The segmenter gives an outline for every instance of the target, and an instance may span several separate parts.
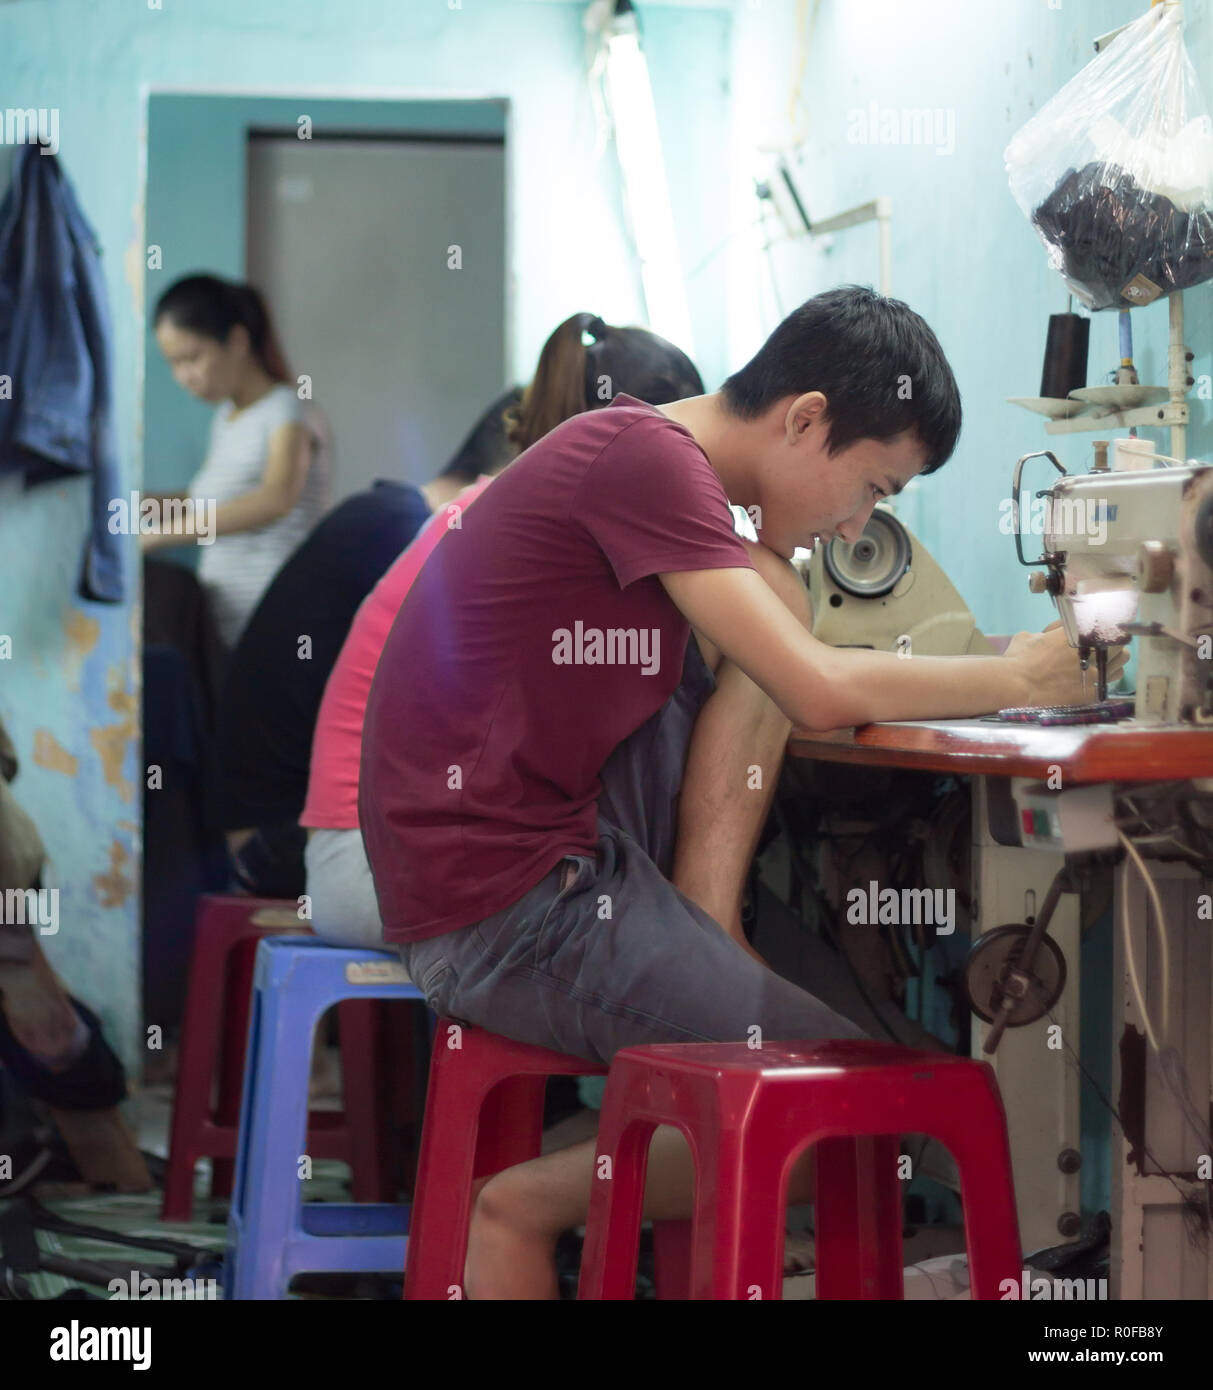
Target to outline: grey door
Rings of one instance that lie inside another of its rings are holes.
[[[422,483],[441,468],[486,405],[508,385],[505,380],[505,146],[490,142],[257,136],[249,140],[247,277],[268,296],[291,373],[310,376],[314,400],[330,421],[335,443],[334,502],[381,476]]]

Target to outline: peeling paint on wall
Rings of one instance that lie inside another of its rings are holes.
[[[131,862],[131,858],[125,846],[115,839],[109,847],[109,872],[92,875],[94,891],[100,905],[106,908],[118,907],[124,904],[130,896],[134,887],[133,879],[124,872]]]
[[[77,757],[64,748],[49,730],[41,728],[34,730],[33,762],[38,766],[64,773],[71,777],[77,777],[79,768]]]
[[[109,669],[109,688],[108,703],[111,709],[123,716],[121,722],[91,729],[89,733],[90,742],[101,760],[105,779],[108,784],[115,787],[124,801],[133,802],[134,786],[122,773],[127,749],[137,736],[137,699],[133,692],[118,687],[119,680],[116,666]]]
[[[100,635],[100,624],[96,619],[88,617],[79,609],[65,608],[63,618],[63,627],[66,640],[63,669],[67,688],[74,691],[79,690],[82,670],[85,660],[96,646]]]
[[[123,259],[125,278],[130,289],[133,308],[138,319],[142,320],[144,313],[144,265],[145,257],[143,229],[145,206],[141,201],[132,211],[134,226],[132,239],[127,245]]]

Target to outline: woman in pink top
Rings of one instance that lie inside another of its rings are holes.
[[[462,511],[480,496],[499,470],[484,475],[443,504],[362,603],[325,689],[313,740],[307,801],[299,822],[309,830],[305,858],[314,932],[324,939],[344,946],[383,947],[382,928],[372,877],[358,826],[358,782],[363,721],[375,668],[399,609],[424,562],[448,531],[459,527]],[[520,453],[572,414],[606,405],[620,391],[657,406],[705,392],[691,359],[671,344],[644,329],[612,327],[594,315],[579,313],[563,322],[546,341],[533,378],[516,410],[507,413],[507,436]]]
[[[312,744],[307,800],[299,823],[308,828],[305,863],[314,930],[333,944],[368,947],[383,946],[377,901],[358,826],[358,778],[363,719],[376,666],[398,611],[422,565],[449,527],[457,526],[462,511],[492,482],[492,475],[482,475],[434,514],[361,604],[324,691]]]

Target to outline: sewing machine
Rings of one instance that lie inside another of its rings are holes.
[[[1213,1297],[1213,1222],[1210,1218],[1213,1070],[1213,783],[1205,727],[1213,718],[1209,660],[1213,629],[1213,466],[1110,471],[1101,445],[1090,474],[1068,474],[1051,454],[1028,454],[1016,464],[1012,513],[1019,559],[1034,568],[1031,589],[1050,594],[1084,671],[1095,658],[1097,698],[1105,699],[1107,650],[1138,636],[1137,694],[1131,721],[1096,729],[1052,729],[975,720],[871,727],[853,737],[875,740],[867,764],[915,766],[911,747],[936,746],[918,765],[972,776],[972,946],[963,981],[974,1015],[973,1054],[994,1066],[1007,1113],[1024,1255],[1079,1237],[1082,1169],[1106,1164],[1111,1190],[1113,1299]],[[859,543],[815,552],[805,567],[814,608],[814,634],[831,643],[897,650],[905,637],[920,654],[984,653],[992,650],[956,590],[909,532],[879,507]],[[1100,913],[1091,874],[1113,883],[1111,1151],[1084,1152],[1080,1122],[1080,979],[1084,931]],[[1019,496],[1024,464],[1046,456],[1062,476],[1041,494],[1043,554],[1028,559],[1020,531]],[[1090,776],[1080,753],[1092,738],[1133,750],[1131,755],[1100,754],[1105,775]],[[822,736],[801,739],[800,757],[861,761]],[[1154,765],[1149,749],[1160,739],[1199,739],[1191,754]],[[1040,768],[1032,777],[1014,775],[1024,759]],[[1005,746],[1008,753],[979,759],[986,745]],[[886,763],[875,741],[898,750]],[[1160,731],[1142,740],[1142,724]]]
[[[1093,651],[1097,662],[1096,700],[1107,699],[1106,661],[1109,648],[1121,645],[1131,636],[1139,637],[1135,719],[1164,724],[1213,722],[1213,562],[1213,467],[1196,464],[1120,471],[1107,468],[1107,443],[1095,444],[1095,467],[1087,474],[1069,475],[1050,450],[1026,455],[1016,463],[1012,486],[1012,519],[1020,563],[1046,568],[1030,577],[1031,591],[1049,593],[1055,600],[1068,642],[1078,649],[1084,673]],[[1044,503],[1044,553],[1036,560],[1025,559],[1019,509],[1023,466],[1033,458],[1047,458],[1063,476],[1036,497]]]
[[[1213,1297],[1209,1176],[1213,1079],[1213,940],[1209,922],[1213,883],[1213,780],[1145,782],[1136,768],[1135,779],[1076,787],[1017,778],[980,781],[975,806],[975,890],[984,907],[969,965],[970,992],[987,995],[982,1053],[999,1048],[997,1066],[1005,1101],[1033,1114],[1039,1134],[1033,1139],[1019,1121],[1017,1162],[1037,1185],[1047,1171],[1056,1189],[1044,1211],[1061,1211],[1055,1230],[1076,1234],[1076,1177],[1083,1158],[1078,1140],[1077,973],[1080,934],[1072,920],[1049,932],[1052,911],[1094,863],[1116,860],[1113,895],[1113,1121],[1111,1166],[1113,1298]],[[1049,451],[1026,455],[1016,463],[1012,487],[1013,524],[1019,562],[1034,568],[1030,588],[1050,595],[1084,672],[1096,656],[1096,700],[1107,699],[1106,653],[1131,637],[1139,638],[1133,719],[1104,736],[1127,735],[1137,726],[1198,729],[1213,724],[1213,469],[1195,462],[1159,468],[1108,469],[1106,443],[1096,443],[1093,469],[1070,475]],[[1043,553],[1026,559],[1019,510],[1024,464],[1045,457],[1063,475],[1035,497],[1043,504]],[[1050,1026],[1072,1047],[1073,1059],[1042,1089],[1042,1056]],[[998,1042],[1017,1012],[1030,1037]],[[1025,874],[1017,846],[1048,854]],[[1015,928],[993,925],[1012,911]]]

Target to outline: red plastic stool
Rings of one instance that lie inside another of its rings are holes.
[[[816,1286],[818,1299],[898,1299],[903,1297],[902,1214],[897,1162],[900,1134],[926,1134],[944,1143],[957,1161],[963,1192],[966,1241],[973,1299],[998,1300],[1000,1280],[1019,1280],[1022,1266],[1005,1117],[992,1068],[987,1063],[862,1040],[766,1043],[757,1051],[744,1043],[664,1044],[624,1049],[614,1056],[604,1096],[597,1154],[610,1156],[612,1178],[594,1182],[582,1258],[579,1299],[631,1299],[649,1141],[656,1124],[678,1125],[688,1139],[697,1169],[690,1296],[699,1299],[734,1300],[781,1298],[783,1238],[789,1171],[807,1145],[816,1145]]]
[[[255,954],[258,942],[267,934],[311,935],[310,927],[299,920],[295,901],[206,894],[199,899],[187,997],[180,1042],[172,1124],[161,1220],[188,1221],[192,1215],[195,1164],[200,1157],[213,1158],[212,1197],[230,1196],[237,1145]],[[358,1058],[358,1066],[343,1067],[344,1112],[309,1111],[309,1155],[343,1161],[351,1167],[354,1201],[387,1202],[395,1196],[386,1161],[381,1078],[384,1073],[374,1001],[351,1001],[338,1004],[338,1024],[343,1056]],[[215,1113],[210,1109],[217,1076]]]
[[[608,1068],[586,1060],[510,1040],[458,1019],[442,1018],[435,1029],[415,1191],[410,1216],[403,1295],[408,1300],[447,1300],[462,1297],[473,1180],[540,1156],[546,1080],[553,1076],[603,1076]],[[686,1297],[690,1221],[654,1222],[658,1298]],[[633,1260],[630,1298],[634,1293],[636,1264]]]

